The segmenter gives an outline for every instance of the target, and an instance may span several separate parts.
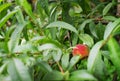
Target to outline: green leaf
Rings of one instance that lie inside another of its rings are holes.
[[[42,70],[46,72],[51,72],[52,70],[52,69],[49,64],[43,61],[39,61],[38,60],[37,65],[39,65]]]
[[[102,81],[104,80],[106,76],[105,76],[107,73],[106,68],[101,56],[101,51],[100,51],[97,56],[95,62],[94,67],[93,65],[94,69],[93,74]]]
[[[71,35],[72,41],[72,46],[75,46],[77,43],[79,39],[78,40],[79,36],[74,33],[74,34]]]
[[[79,26],[79,30],[82,31],[83,31],[84,27],[85,29],[86,24],[87,24],[93,21],[93,19],[87,19]]]
[[[63,80],[63,76],[61,72],[57,71],[51,71],[53,72],[48,72],[43,78],[44,81],[47,80],[51,81],[49,80],[56,80],[54,81],[60,80],[58,81]]]
[[[0,13],[5,9],[10,6],[11,6],[11,3],[5,3],[1,5],[0,6]]]
[[[120,59],[120,47],[116,40],[114,38],[110,38],[107,44],[110,52],[110,59],[116,68],[118,74],[120,77],[120,63],[119,65]]]
[[[61,59],[62,53],[63,52],[59,49],[56,50],[52,52],[54,53],[51,55],[53,55],[53,59],[57,62]]]
[[[16,17],[18,21],[18,23],[23,24],[25,22],[24,19],[22,12],[19,6],[15,7],[15,9],[19,11],[16,13]]]
[[[98,42],[92,47],[92,48],[88,57],[88,60],[87,69],[89,72],[93,72],[95,63],[99,54],[99,51],[101,47],[102,46],[104,41],[103,40]]]
[[[0,28],[5,24],[7,20],[15,14],[18,10],[14,10],[14,11],[9,12],[7,15],[0,20]]]
[[[103,31],[104,33],[105,31],[105,27],[100,21],[96,26],[96,32],[99,39],[100,40],[102,40],[104,35]]]
[[[63,69],[66,70],[68,68],[69,62],[70,57],[69,54],[64,54],[61,59],[61,64]]]
[[[72,72],[70,78],[70,80],[74,81],[78,80],[83,81],[87,81],[85,80],[90,81],[97,81],[97,79],[95,77],[85,70],[79,70]]]
[[[112,23],[113,22],[108,23],[108,25],[106,27],[104,34],[104,40],[108,39],[108,38],[111,34],[117,25],[119,25],[120,21],[120,18],[117,19],[117,20]]]
[[[49,15],[49,11],[48,7],[49,3],[48,2],[50,1],[46,0],[39,0],[38,3],[45,11],[46,14]]]
[[[8,43],[9,51],[12,52],[13,52],[14,48],[18,45],[20,37],[20,33],[21,34],[24,27],[26,26],[27,22],[22,23],[24,24],[18,24],[16,28],[13,32],[11,36],[10,41]]]
[[[7,52],[8,52],[8,50],[7,43],[5,42],[0,42],[0,51]]]
[[[80,56],[79,55],[77,56],[73,56],[70,61],[68,68],[68,70],[71,70],[74,65],[80,60]]]
[[[80,34],[79,38],[84,42],[82,43],[84,43],[90,47],[92,47],[94,43],[93,39],[90,35],[86,34]],[[89,41],[88,42],[88,40],[89,40]]]
[[[31,39],[31,42],[36,42],[40,44],[49,43],[53,44],[60,48],[62,48],[64,47],[60,44],[61,43],[56,40],[51,39],[44,36],[36,36],[38,37],[33,37],[35,38]]]
[[[28,44],[20,45],[16,46],[14,50],[12,51],[15,53],[25,53],[29,52],[33,53],[37,51],[37,47],[36,49],[35,46],[34,46],[30,43],[26,43]]]
[[[103,16],[107,14],[110,9],[113,5],[113,3],[109,3],[103,10]]]
[[[55,21],[57,22],[50,23],[46,28],[58,27],[66,29],[72,31],[78,35],[78,31],[75,29],[76,28],[71,25],[65,22],[59,21]]]
[[[4,63],[0,68],[0,75],[1,75],[3,71],[4,71],[7,66],[8,62]]]
[[[73,17],[78,14],[82,12],[83,11],[81,7],[78,3],[71,3],[71,7],[72,6],[69,10],[69,13],[71,17]]]
[[[58,47],[53,44],[47,43],[49,44],[44,44],[40,46],[38,46],[38,50],[41,51],[49,49],[58,49],[56,48]]]
[[[17,3],[21,5],[27,14],[34,20],[35,18],[34,14],[33,16],[31,5],[26,1],[28,0],[16,0]]]
[[[4,0],[0,0],[0,4],[2,1]]]
[[[103,19],[106,20],[115,21],[117,18],[114,16],[104,16]]]
[[[12,81],[32,81],[31,77],[28,71],[28,68],[23,64],[21,60],[14,58],[13,57],[12,62],[11,60],[9,64],[8,65],[8,69],[7,67],[8,71],[8,72],[12,79]]]
[[[94,22],[90,22],[89,27],[91,33],[94,37],[98,38],[95,27],[95,23]]]

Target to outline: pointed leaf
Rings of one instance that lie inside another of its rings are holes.
[[[38,50],[41,51],[49,49],[58,49],[56,48],[58,47],[53,44],[47,43],[49,44],[44,44],[38,47]]]
[[[114,38],[110,38],[110,39],[107,44],[108,44],[108,46],[110,53],[110,58],[112,62],[116,68],[117,71],[119,76],[120,76],[120,63],[119,65],[120,59],[120,47],[116,40]]]
[[[15,14],[18,10],[14,10],[14,11],[9,12],[7,15],[0,20],[0,28],[5,24],[7,20]]]
[[[65,54],[62,56],[61,63],[61,64],[64,70],[66,70],[69,64],[69,60],[70,58],[69,54]]]
[[[51,69],[50,65],[43,61],[38,61],[37,65],[39,65],[42,70],[46,72],[51,72],[52,71],[52,67]]]
[[[48,80],[47,81],[49,80],[50,81],[50,80],[55,81],[59,81],[63,80],[63,76],[61,72],[55,71],[51,71],[53,72],[48,72],[43,78],[44,81]]]
[[[0,13],[5,9],[11,5],[11,3],[5,3],[1,5],[0,6]]]
[[[20,37],[20,35],[24,27],[26,26],[27,22],[22,23],[24,24],[18,24],[16,28],[13,32],[11,36],[10,41],[8,43],[9,51],[12,52],[13,52],[14,48],[18,45]]]
[[[68,70],[71,70],[74,65],[80,60],[80,56],[79,55],[77,56],[73,56],[70,61],[68,68]]]
[[[82,31],[83,31],[84,27],[85,29],[86,24],[87,24],[93,21],[93,19],[88,19],[86,20],[80,25],[79,30]]]
[[[31,77],[26,66],[23,64],[21,60],[15,58],[11,61],[10,62],[8,65],[8,72],[12,79],[12,81],[32,81]]]
[[[90,47],[93,47],[91,46],[95,43],[94,42],[91,36],[87,34],[80,34],[79,38],[84,42],[82,43],[84,43]],[[88,42],[88,40],[89,40],[89,41]]]
[[[92,47],[92,48],[89,55],[88,60],[87,68],[89,72],[93,72],[94,67],[97,56],[98,58],[99,51],[101,47],[102,46],[104,41],[103,40],[98,42]]]
[[[110,36],[112,32],[115,28],[118,24],[119,26],[120,20],[120,18],[117,19],[117,20],[112,23],[113,22],[108,23],[108,25],[106,27],[104,34],[104,40],[105,40]]]
[[[79,81],[77,80],[81,81],[85,81],[88,80],[93,81],[97,81],[97,79],[95,77],[85,70],[78,70],[73,72],[72,71],[70,78],[70,80],[74,80]]]
[[[113,5],[113,3],[109,3],[103,10],[103,15],[106,15],[110,9]]]
[[[50,23],[46,28],[59,27],[72,31],[77,34],[78,34],[78,31],[75,29],[76,28],[71,25],[65,22],[59,21],[55,21],[57,22]]]

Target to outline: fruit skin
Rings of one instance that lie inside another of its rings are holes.
[[[75,46],[72,51],[73,56],[76,55],[80,55],[81,58],[88,56],[89,52],[89,49],[87,45],[81,44],[79,44]]]

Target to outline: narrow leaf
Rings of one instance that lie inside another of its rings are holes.
[[[11,3],[5,3],[1,5],[0,8],[0,13],[5,9],[11,5]]]
[[[98,38],[95,27],[95,23],[93,22],[92,22],[89,24],[89,28],[91,33],[94,37]]]
[[[38,47],[38,50],[41,51],[49,49],[56,49],[57,47],[53,44],[49,44],[51,43],[48,44],[44,44]]]
[[[120,21],[120,18],[118,19],[112,23],[113,22],[108,23],[108,25],[106,27],[104,34],[104,40],[106,40],[111,34],[117,25],[119,25]]]
[[[18,24],[16,28],[12,34],[11,37],[10,41],[8,43],[9,51],[12,52],[13,52],[14,48],[18,45],[20,37],[20,35],[24,27],[26,26],[27,22],[22,23],[24,24]]]
[[[33,16],[31,5],[26,1],[28,0],[16,0],[17,3],[21,5],[27,14],[34,20],[35,18],[34,14]]]
[[[107,14],[110,9],[113,5],[113,3],[109,3],[103,10],[103,16]]]
[[[15,14],[18,10],[13,10],[15,11],[10,12],[4,17],[0,20],[0,28],[5,24],[7,20]]]
[[[97,79],[95,77],[85,70],[79,70],[72,72],[70,78],[70,80],[77,80],[84,81],[88,80],[93,81],[97,81]]]
[[[104,20],[115,21],[117,18],[114,16],[104,16],[103,18]]]
[[[57,62],[61,59],[62,51],[60,49],[56,49],[58,50],[55,50],[53,54],[51,55],[53,55],[53,59]]]
[[[65,22],[59,21],[55,21],[57,22],[50,23],[46,28],[59,27],[72,31],[77,34],[78,34],[78,31],[75,29],[76,28],[71,25]]]
[[[24,67],[26,66],[22,63],[23,62],[18,59],[15,58],[11,61],[10,62],[8,65],[8,72],[12,79],[12,81],[32,81],[31,77],[28,71],[27,67]]]
[[[66,70],[69,64],[69,60],[70,58],[69,54],[65,54],[62,56],[61,63],[61,64],[64,70]]]
[[[71,70],[74,65],[80,60],[80,56],[73,56],[70,61],[68,68],[68,70]]]
[[[89,19],[85,20],[79,27],[79,30],[82,31],[83,31],[84,27],[85,29],[86,24],[87,24],[93,21],[93,19]]]
[[[44,81],[48,80],[47,81],[49,80],[50,81],[50,80],[55,81],[59,81],[63,80],[63,76],[61,72],[56,71],[52,71],[52,72],[47,73],[43,78]]]
[[[117,71],[119,76],[120,76],[120,63],[119,65],[120,59],[120,47],[116,40],[114,38],[110,38],[110,39],[107,44],[108,44],[108,46],[110,53],[110,58],[112,62],[116,68]]]
[[[93,67],[95,64],[96,58],[98,57],[99,51],[101,47],[102,46],[104,41],[103,40],[98,42],[92,47],[92,48],[89,55],[88,60],[87,68],[89,72],[93,72],[94,67]]]
[[[82,43],[84,43],[90,47],[93,47],[91,46],[95,43],[94,42],[91,36],[87,34],[80,34],[79,38],[84,42]],[[88,42],[88,40],[89,40],[89,41]]]
[[[50,65],[43,61],[38,61],[37,65],[39,65],[41,69],[45,71],[46,72],[51,72],[52,71],[52,67],[51,69]]]

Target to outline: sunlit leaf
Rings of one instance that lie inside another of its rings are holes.
[[[49,44],[44,44],[38,47],[38,50],[41,51],[48,49],[56,49],[57,47],[53,44],[47,43]]]
[[[118,19],[113,22],[114,23],[111,22],[110,21],[106,27],[104,34],[104,40],[105,40],[110,36],[112,32],[115,28],[118,24],[119,26],[120,21],[120,18],[118,18]]]
[[[52,53],[53,57],[53,59],[57,62],[61,59],[62,53],[63,52],[59,49],[55,50],[57,51],[53,51],[53,55]]]
[[[61,59],[61,64],[64,70],[66,70],[69,64],[70,55],[68,54],[64,54]]]
[[[0,13],[5,9],[11,5],[11,3],[4,3],[4,4],[0,6]]]
[[[4,24],[5,26],[6,21],[15,14],[18,10],[14,10],[14,11],[9,12],[7,15],[0,20],[0,29]]]
[[[79,37],[83,42],[84,43],[90,47],[92,47],[92,46],[94,43],[93,39],[90,35],[86,34],[80,34]],[[89,41],[88,42],[88,40],[89,40]]]
[[[18,45],[20,37],[20,35],[24,27],[26,26],[27,22],[22,23],[24,24],[18,24],[16,28],[13,33],[12,32],[11,38],[8,44],[9,50],[11,52],[13,52],[14,48]]]
[[[33,44],[28,43],[27,44],[16,46],[14,50],[12,51],[15,53],[21,53],[25,52],[23,53],[29,52],[33,53],[37,51],[37,47],[36,49],[35,46],[31,45]]]
[[[34,14],[33,16],[31,5],[26,1],[28,0],[16,0],[17,3],[21,5],[27,14],[34,20],[35,18]]]
[[[97,79],[95,77],[85,70],[76,70],[78,71],[73,71],[71,74],[70,80],[74,80],[72,81],[79,80],[84,81],[84,80],[97,81]]]
[[[18,21],[18,23],[22,24],[26,21],[24,21],[24,17],[21,10],[19,6],[14,8],[18,10],[17,14],[16,12],[16,17]]]
[[[68,68],[68,70],[71,70],[74,65],[80,60],[80,56],[73,56],[70,61]]]
[[[99,52],[100,49],[103,44],[104,41],[100,41],[96,43],[92,48],[88,57],[88,60],[87,69],[89,72],[93,72],[95,63],[97,59]]]
[[[10,62],[8,66],[8,72],[12,79],[12,81],[32,81],[32,79],[28,71],[28,68],[23,64],[21,60],[15,58],[11,61]]]
[[[59,27],[64,28],[68,30],[72,31],[77,34],[78,34],[78,31],[75,29],[76,28],[71,25],[65,22],[59,21],[55,21],[57,22],[50,23],[46,28]]]

